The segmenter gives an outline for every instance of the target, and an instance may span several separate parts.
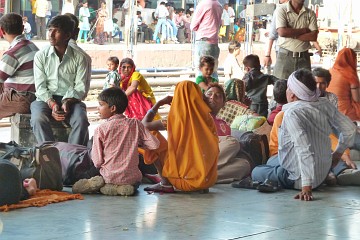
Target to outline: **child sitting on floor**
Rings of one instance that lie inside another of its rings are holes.
[[[109,72],[106,76],[104,85],[103,89],[106,89],[112,87],[119,87],[120,81],[120,76],[118,72],[119,60],[117,57],[109,57],[107,61],[107,64]]]
[[[282,111],[282,106],[287,103],[286,93],[287,85],[287,81],[285,80],[278,80],[274,85],[273,92],[274,100],[275,100],[277,104],[275,109],[271,111],[267,120],[270,125],[273,125],[276,115],[281,111]]]
[[[159,142],[142,124],[139,120],[126,118],[123,114],[128,104],[128,100],[124,92],[119,88],[108,88],[98,95],[99,105],[98,109],[101,119],[108,119],[95,130],[93,139],[92,158],[95,167],[99,169],[101,176],[97,176],[90,179],[81,179],[74,184],[72,190],[75,193],[90,193],[99,191],[103,194],[108,195],[121,195],[126,196],[133,195],[135,191],[138,187],[142,178],[142,175],[138,167],[139,161],[138,146],[144,148],[152,150],[159,148]]]
[[[202,56],[200,59],[199,70],[201,71],[201,75],[199,75],[196,79],[196,84],[198,84],[202,90],[202,92],[205,92],[209,87],[209,83],[214,82],[218,82],[218,79],[214,78],[211,76],[214,70],[215,62],[215,61],[214,57],[210,56]]]
[[[267,118],[268,112],[268,102],[266,92],[267,94],[267,86],[275,83],[277,78],[271,75],[263,74],[260,70],[261,67],[259,57],[256,55],[250,54],[244,58],[243,62],[246,74],[243,79],[245,83],[247,96],[250,98],[252,102],[249,108],[263,117]]]

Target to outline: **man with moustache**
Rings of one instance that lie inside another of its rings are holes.
[[[291,73],[298,69],[303,68],[311,70],[310,55],[308,51],[311,47],[310,41],[317,41],[318,29],[316,16],[314,12],[304,6],[304,0],[291,0],[288,2],[280,5],[276,11],[276,28],[279,35],[278,44],[279,48],[276,62],[274,70],[274,75],[278,78],[283,79],[287,79]]]
[[[31,105],[31,124],[38,143],[45,141],[55,141],[55,139],[50,124],[51,117],[57,121],[64,121],[70,124],[72,130],[69,136],[68,142],[72,144],[87,145],[88,139],[88,129],[89,123],[87,118],[86,105],[81,100],[85,98],[86,94],[87,68],[87,62],[85,56],[70,44],[68,44],[74,30],[74,22],[67,16],[61,15],[53,18],[49,23],[49,36],[50,46],[44,48],[35,55],[34,64],[34,73],[37,99]]]

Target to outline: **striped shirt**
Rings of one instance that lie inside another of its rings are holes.
[[[17,91],[24,92],[28,91],[31,92],[35,92],[34,76],[33,69],[33,63],[35,54],[39,49],[30,41],[25,39],[24,35],[19,35],[11,42],[10,47],[3,55],[0,62],[0,83],[4,83],[4,88],[12,88]]]
[[[295,180],[295,188],[299,189],[303,186],[311,186],[314,188],[320,185],[326,177],[330,169],[332,162],[331,145],[329,137],[333,127],[339,132],[339,142],[335,152],[342,153],[348,147],[354,145],[356,130],[356,126],[351,122],[349,118],[342,114],[326,99],[321,98],[316,102],[297,101],[283,105],[284,116],[283,121],[280,127],[278,136],[279,144],[278,152],[279,152],[280,165],[289,172],[289,179]]]
[[[93,139],[92,158],[95,167],[100,168],[100,172],[106,183],[110,183],[120,185],[130,184],[131,185],[141,181],[142,175],[138,167],[139,162],[138,147],[149,149],[157,149],[159,146],[159,140],[149,132],[142,124],[139,120],[127,118],[120,113],[109,118],[106,122],[102,124],[95,130]]]
[[[338,106],[338,98],[334,93],[328,92],[326,90],[325,95],[324,97],[328,99],[337,109]]]

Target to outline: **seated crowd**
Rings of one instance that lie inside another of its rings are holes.
[[[360,172],[350,157],[348,148],[360,150],[360,135],[355,124],[345,115],[338,110],[336,95],[325,91],[331,83],[331,73],[324,69],[316,69],[312,72],[299,68],[286,81],[261,73],[259,57],[255,55],[247,55],[243,61],[245,73],[234,72],[238,64],[233,58],[238,54],[239,44],[232,42],[229,46],[229,62],[224,73],[230,77],[228,85],[232,85],[238,99],[241,88],[250,100],[250,108],[255,115],[268,117],[267,85],[274,84],[274,97],[277,104],[269,115],[269,123],[273,125],[270,135],[270,157],[264,165],[256,164],[250,152],[244,152],[240,145],[244,133],[233,131],[227,122],[219,117],[219,113],[226,104],[229,95],[213,76],[215,60],[212,56],[200,56],[199,73],[195,81],[182,81],[176,85],[174,96],[168,96],[156,102],[152,89],[142,74],[136,71],[135,62],[129,58],[110,57],[107,61],[109,72],[106,77],[103,91],[98,96],[100,118],[105,120],[96,129],[91,144],[91,162],[88,167],[86,176],[74,177],[70,184],[74,193],[89,193],[100,192],[106,195],[134,196],[144,177],[155,184],[145,187],[144,191],[171,193],[178,191],[193,191],[206,192],[217,183],[232,183],[232,187],[257,189],[261,191],[275,191],[281,188],[301,190],[294,198],[308,201],[313,199],[312,190],[317,188],[324,182],[329,183],[332,177],[343,185],[360,185]],[[10,49],[5,52],[0,62],[1,96],[0,101],[1,117],[8,117],[18,113],[31,113],[31,126],[38,143],[56,141],[51,126],[52,121],[64,121],[72,127],[67,146],[77,147],[87,146],[89,142],[88,122],[86,108],[83,102],[89,90],[91,73],[91,58],[76,43],[79,30],[77,18],[71,14],[55,16],[49,23],[49,45],[40,50],[22,34],[24,28],[21,16],[12,12],[0,18],[0,28],[5,40],[10,43]],[[0,160],[0,196],[9,196],[5,199],[1,197],[0,205],[15,203],[35,193],[37,179],[29,178],[23,179],[16,167],[6,160]],[[162,119],[158,113],[159,108],[167,104],[171,105],[168,116]],[[152,166],[156,174],[150,174],[141,164]],[[359,89],[354,80],[350,86],[351,94]],[[63,172],[72,166],[62,166]],[[167,131],[166,139],[161,131]],[[238,79],[230,76],[243,77]]]

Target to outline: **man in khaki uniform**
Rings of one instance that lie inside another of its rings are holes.
[[[318,33],[317,21],[315,13],[311,10],[305,7],[304,6],[304,0],[291,0],[285,4],[280,5],[277,11],[276,24],[279,37],[278,43],[279,49],[274,71],[274,75],[278,78],[283,79],[287,79],[291,73],[300,68],[305,68],[311,70],[310,53],[307,51],[311,48],[310,41],[316,41]]]

